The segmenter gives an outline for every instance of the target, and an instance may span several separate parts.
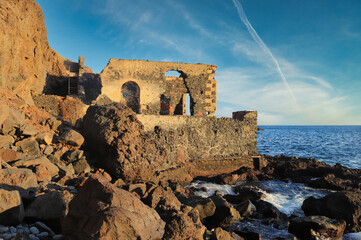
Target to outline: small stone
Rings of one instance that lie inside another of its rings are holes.
[[[53,151],[54,150],[52,146],[46,146],[43,153],[46,155],[50,155]]]
[[[36,235],[36,236],[40,238],[45,238],[49,236],[49,233],[47,232],[42,232]]]
[[[10,232],[13,233],[17,233],[17,229],[15,227],[11,226],[10,228]]]
[[[9,231],[9,227],[1,226],[0,229],[0,233],[5,233]]]
[[[3,238],[6,240],[8,240],[12,238],[12,235],[9,233],[5,233],[7,234],[3,234]]]
[[[25,233],[24,229],[21,228],[16,231],[21,235],[23,235]]]
[[[30,234],[29,237],[30,240],[38,240],[40,239],[33,234]]]
[[[52,239],[55,240],[61,240],[65,239],[64,235],[58,234],[59,235],[54,235]]]
[[[30,229],[27,227],[24,228],[24,233],[26,234],[30,234]]]
[[[38,229],[37,228],[33,226],[33,227],[30,228],[30,232],[34,234],[39,234],[40,233]]]

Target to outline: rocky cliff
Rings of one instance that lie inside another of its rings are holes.
[[[35,0],[1,0],[0,5],[0,86],[7,87],[27,100],[31,101],[31,94],[37,94],[42,92],[48,74],[49,75],[66,75],[66,70],[63,63],[65,59],[63,58],[49,46],[47,39],[47,31],[44,22],[44,16],[42,10],[39,5],[35,3]]]

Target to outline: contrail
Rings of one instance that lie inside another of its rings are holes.
[[[287,80],[280,67],[278,61],[267,46],[259,36],[255,30],[252,26],[247,17],[242,6],[238,0],[232,0],[239,14],[240,20],[244,23],[255,42],[269,55],[274,63],[279,74],[288,92],[297,108],[298,109],[299,109],[298,105],[297,100],[292,90],[289,85]]]

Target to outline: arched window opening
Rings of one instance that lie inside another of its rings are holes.
[[[166,77],[181,77],[181,72],[175,70],[171,70],[169,71],[168,71],[165,73]]]
[[[135,113],[139,113],[140,107],[140,90],[138,84],[134,82],[130,81],[123,84],[121,89],[122,95],[128,107],[130,107]]]

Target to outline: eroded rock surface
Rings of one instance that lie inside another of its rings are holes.
[[[87,113],[84,117],[83,122],[84,136],[87,142],[89,151],[98,159],[97,164],[101,166],[118,179],[119,177],[128,182],[137,181],[147,181],[153,175],[157,168],[163,161],[165,154],[162,148],[154,141],[149,139],[143,130],[142,124],[137,119],[133,111],[129,108],[122,104],[112,104],[101,106],[97,105],[89,107]]]
[[[31,93],[41,93],[45,84],[47,74],[52,75],[65,75],[66,70],[63,64],[64,60],[60,55],[50,48],[47,38],[47,31],[44,22],[44,16],[40,7],[34,0],[17,0],[15,1],[1,1],[0,6],[0,76],[0,86],[13,90],[27,100],[31,102]]]
[[[150,208],[141,202],[140,200],[130,193],[114,186],[98,174],[91,177],[83,184],[78,193],[70,203],[69,208],[69,212],[62,224],[64,234],[70,239],[74,238],[79,239],[155,239],[160,239],[163,237],[165,224],[161,219],[155,210]]]

